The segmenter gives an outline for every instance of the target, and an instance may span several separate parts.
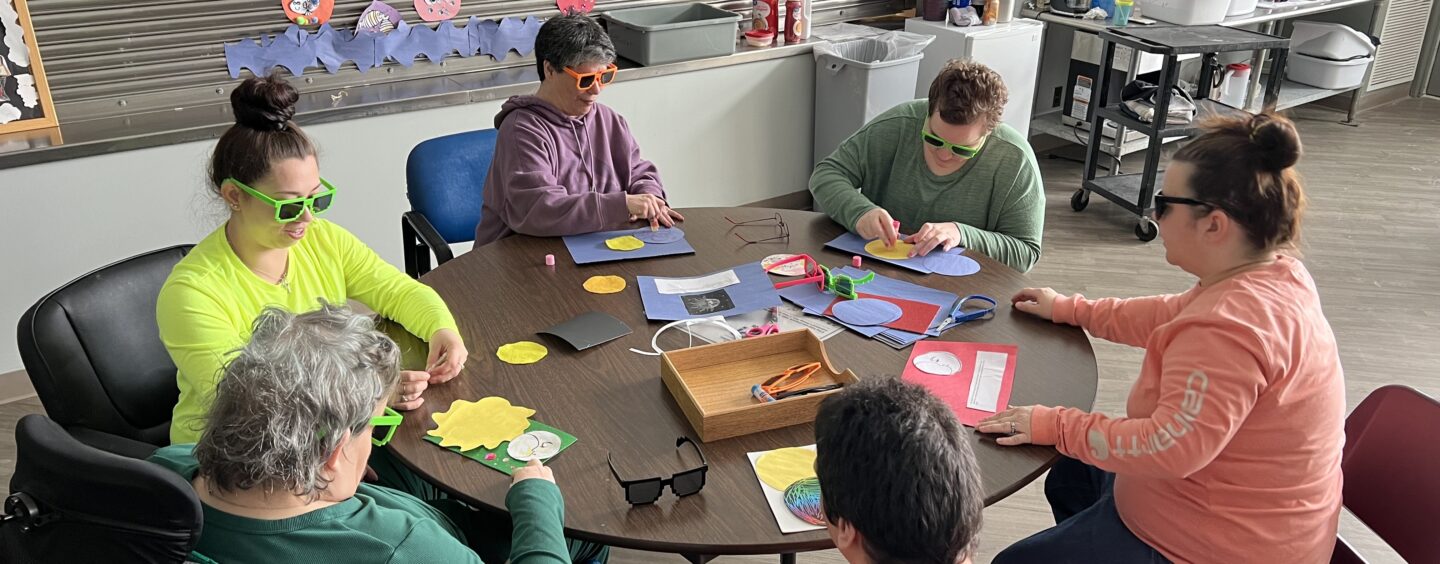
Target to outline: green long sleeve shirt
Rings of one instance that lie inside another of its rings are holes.
[[[354,298],[386,318],[396,320],[412,333],[428,339],[441,328],[456,330],[456,322],[441,297],[432,289],[416,281],[383,260],[355,236],[334,223],[317,219],[307,229],[306,237],[289,249],[289,264],[286,285],[275,285],[256,276],[232,251],[223,226],[198,243],[190,253],[176,265],[160,291],[156,310],[159,336],[178,369],[179,400],[174,409],[170,432],[171,443],[194,443],[200,438],[210,398],[229,357],[247,343],[254,319],[266,305],[277,305],[299,314],[319,308],[319,297],[339,306]]]
[[[1028,271],[1040,258],[1045,205],[1042,180],[1033,151],[1020,133],[1001,123],[988,138],[979,154],[957,171],[945,176],[934,176],[924,161],[921,133],[928,115],[928,101],[923,99],[902,104],[876,117],[817,166],[808,185],[819,207],[852,233],[859,218],[876,207],[883,208],[907,230],[912,232],[924,223],[955,222],[960,228],[962,244],[1021,271]]]
[[[205,527],[195,551],[220,563],[269,562],[334,563],[481,563],[481,559],[465,544],[465,536],[445,514],[419,499],[397,490],[361,483],[351,499],[289,519],[263,520],[233,515],[202,504]],[[533,478],[514,485],[506,496],[506,505],[514,524],[510,562],[517,564],[570,564],[570,556],[563,534],[563,498],[555,483]],[[199,468],[190,444],[162,447],[148,459],[192,481]]]

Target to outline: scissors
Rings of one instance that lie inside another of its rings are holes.
[[[942,332],[946,329],[969,321],[986,318],[993,315],[997,305],[995,299],[982,295],[969,295],[959,300],[950,314],[940,325],[937,330]],[[989,306],[976,309],[965,310],[963,306],[969,301],[976,301],[985,303]]]
[[[778,312],[778,308],[771,308],[767,317],[767,323],[760,325],[751,327],[746,330],[744,336],[750,338],[776,334],[780,332],[778,325],[779,316]]]

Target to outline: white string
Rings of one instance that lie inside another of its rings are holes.
[[[630,348],[630,352],[650,356],[659,356],[664,352],[658,345],[658,339],[661,333],[674,327],[682,325],[687,328],[697,324],[710,323],[722,328],[736,340],[743,339],[739,332],[725,322],[723,316],[713,316],[709,317],[675,321],[667,324],[658,329],[652,338],[651,345],[653,352]],[[694,344],[694,335],[690,333],[690,346]]]

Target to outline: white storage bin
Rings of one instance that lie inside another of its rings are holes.
[[[1325,59],[1346,60],[1374,55],[1376,51],[1376,47],[1368,35],[1341,24],[1321,22],[1296,21],[1291,36],[1291,52]]]
[[[1225,19],[1232,0],[1135,0],[1136,6],[1143,16],[1179,25],[1208,25],[1221,23]]]
[[[1374,61],[1373,57],[1343,61],[1327,60],[1293,52],[1289,57],[1287,64],[1286,77],[1292,81],[1327,89],[1345,89],[1357,87],[1362,84],[1370,64]]]
[[[1258,5],[1258,0],[1232,0],[1226,16],[1239,16],[1249,14],[1255,11]]]

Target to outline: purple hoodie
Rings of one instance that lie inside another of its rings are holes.
[[[537,96],[515,96],[506,101],[494,122],[499,131],[494,155],[484,187],[481,219],[476,231],[475,245],[479,247],[515,233],[537,236],[561,236],[587,233],[623,227],[629,217],[626,194],[651,194],[664,199],[665,195],[656,167],[643,158],[622,116],[598,102],[584,117],[571,118]]]

